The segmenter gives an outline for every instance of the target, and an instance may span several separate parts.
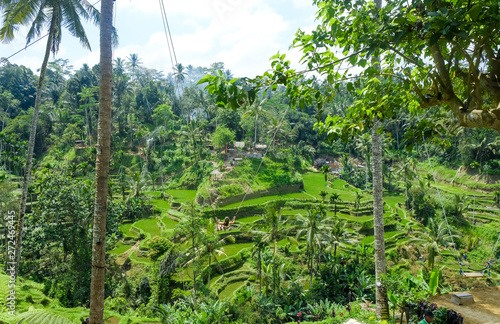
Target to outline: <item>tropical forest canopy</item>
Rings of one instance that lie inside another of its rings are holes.
[[[369,1],[317,1],[319,27],[309,34],[298,30],[293,44],[302,50],[307,71],[294,71],[283,54],[271,58],[271,70],[253,79],[236,76],[221,61],[204,68],[178,63],[167,73],[145,67],[137,53],[112,61],[113,88],[106,238],[105,318],[119,323],[284,323],[302,321],[342,324],[349,316],[370,324],[379,322],[370,304],[376,300],[376,226],[376,160],[381,163],[382,231],[387,271],[380,279],[387,291],[392,323],[405,308],[411,324],[422,319],[422,303],[435,294],[498,285],[500,277],[498,235],[500,228],[500,141],[497,117],[500,50],[498,40],[500,14],[497,1],[392,1],[379,10]],[[0,323],[38,322],[47,317],[51,323],[77,323],[88,317],[91,280],[93,217],[95,211],[100,65],[74,67],[67,59],[48,61],[43,83],[24,227],[15,316],[10,315],[7,303],[0,304]],[[36,103],[38,73],[15,63],[15,58],[0,67],[0,206],[3,216],[18,208]],[[2,217],[0,246],[7,251],[9,222]],[[10,273],[0,273],[0,296],[6,301]],[[449,309],[437,308],[435,323],[448,323]],[[228,218],[236,222],[224,231],[217,231],[216,221]],[[482,274],[475,280],[461,276],[472,269]],[[374,137],[380,138],[383,157],[377,157]],[[360,73],[354,76],[340,64],[357,67]],[[10,257],[2,252],[0,263],[6,265]]]

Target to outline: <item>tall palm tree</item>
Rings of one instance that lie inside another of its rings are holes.
[[[292,239],[289,234],[290,228],[285,227],[287,220],[283,217],[281,207],[280,209],[276,203],[273,206],[267,207],[262,220],[255,223],[260,227],[264,227],[268,231],[253,231],[257,235],[261,234],[263,242],[271,243],[273,246],[273,289],[275,298],[279,285],[278,266],[277,262],[278,246],[278,241],[285,238]]]
[[[315,253],[320,250],[323,245],[328,241],[329,234],[332,230],[331,224],[333,221],[333,217],[325,217],[326,213],[322,212],[317,208],[314,208],[307,211],[307,215],[297,214],[294,219],[298,226],[296,237],[297,238],[304,236],[306,237],[306,249],[309,260],[308,265],[310,273],[310,286],[311,288],[314,275],[314,264],[313,264]]]
[[[258,121],[259,117],[266,116],[271,117],[269,116],[273,116],[270,113],[265,110],[263,106],[267,99],[262,99],[264,100],[256,100],[254,104],[250,107],[250,110],[243,115],[243,117],[247,117],[249,116],[254,118],[254,144],[258,143],[257,142],[258,126]]]
[[[91,289],[90,300],[90,324],[103,324],[104,301],[105,293],[104,289],[106,264],[105,259],[106,227],[108,184],[109,168],[111,145],[111,130],[112,90],[112,73],[113,67],[112,63],[113,7],[113,0],[101,0],[101,9],[102,17],[100,27],[100,85],[97,152],[96,159],[96,187],[93,231],[92,254]]]
[[[195,259],[198,260],[208,257],[208,267],[209,269],[207,283],[207,289],[210,285],[211,275],[211,270],[212,258],[216,262],[222,272],[222,268],[218,262],[217,255],[224,255],[224,249],[221,247],[227,244],[235,242],[235,238],[231,235],[221,238],[219,234],[215,229],[216,227],[211,217],[207,222],[205,229],[201,231],[203,231],[203,243],[200,247],[196,248],[196,252],[192,253],[193,257],[192,259],[187,261],[185,265],[190,265]]]
[[[261,295],[262,293],[262,253],[267,245],[268,243],[263,240],[263,234],[259,234],[254,237],[254,244],[252,248],[251,256],[257,258],[257,277],[259,280],[259,291]]]
[[[135,81],[137,81],[138,77],[138,70],[140,67],[140,66],[142,63],[138,55],[139,54],[130,54],[128,58],[128,60],[127,64],[130,68]]]
[[[129,186],[133,191],[133,195],[134,197],[138,197],[140,196],[143,189],[149,184],[150,180],[149,175],[146,170],[146,168],[144,168],[143,172],[138,172],[138,171],[132,174],[129,179]]]
[[[113,63],[114,64],[113,71],[114,76],[121,76],[125,74],[125,65],[126,65],[125,61],[121,58],[116,58]]]
[[[184,80],[185,80],[188,73],[186,69],[181,63],[177,63],[174,67],[173,69],[174,71],[174,78],[179,85],[183,84]]]
[[[362,194],[360,192],[356,191],[355,194],[356,194],[354,202],[354,207],[356,212],[356,216],[358,216],[359,209],[361,206],[361,202]]]
[[[334,215],[336,216],[337,211],[338,211],[337,207],[337,203],[341,201],[340,196],[340,194],[336,193],[331,193],[330,198],[330,204],[333,204],[334,206]]]
[[[281,147],[292,139],[295,135],[290,130],[290,126],[286,121],[276,118],[271,115],[267,133],[270,137],[276,139],[272,143],[273,149],[277,142],[279,142]]]
[[[346,229],[345,223],[336,218],[333,221],[330,226],[331,230],[329,237],[331,243],[326,251],[330,251],[332,244],[334,249],[334,256],[336,256],[338,246],[346,247],[346,244],[351,244],[356,242],[356,240],[352,238],[350,233]]]
[[[413,160],[409,157],[404,157],[399,166],[396,172],[403,179],[403,183],[405,190],[405,195],[406,199],[405,203],[408,209],[409,205],[409,201],[408,192],[409,183],[413,178],[415,174],[414,168],[414,164]]]
[[[56,0],[32,0],[28,1],[0,0],[0,9],[3,13],[3,21],[0,30],[0,41],[11,41],[14,37],[14,32],[22,25],[31,25],[26,38],[28,44],[41,35],[43,29],[48,28],[48,35],[45,53],[40,71],[30,133],[23,183],[17,228],[15,256],[18,265],[20,256],[25,212],[35,141],[37,122],[42,99],[43,87],[49,56],[51,52],[55,54],[58,50],[61,42],[63,26],[67,28],[74,36],[78,38],[84,47],[90,49],[90,44],[82,24],[81,19],[98,22],[99,12],[88,1]],[[19,267],[16,267],[16,279]]]

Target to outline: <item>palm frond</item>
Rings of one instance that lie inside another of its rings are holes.
[[[44,309],[40,310],[31,310],[27,312],[22,314],[18,317],[20,320],[19,322],[34,324],[74,324],[75,322],[63,316]]]
[[[31,17],[34,15],[33,11],[37,11],[36,0],[27,0],[21,6],[21,2],[13,3],[9,1],[3,1],[2,7],[5,8],[3,15],[3,25],[0,31],[0,40],[8,42],[14,38],[14,32],[18,30],[20,25],[29,23],[33,19],[29,17]]]
[[[42,32],[41,30],[47,22],[47,18],[48,18],[43,7],[40,7],[40,8],[27,34],[27,39],[26,37],[27,44],[31,43],[31,42],[34,38],[38,38],[41,34]]]
[[[72,2],[62,1],[61,4],[61,9],[62,11],[60,16],[63,18],[63,25],[72,35],[80,40],[80,42],[84,48],[91,50],[91,47],[84,28],[81,22],[80,17],[81,16],[86,20],[90,19],[88,13],[86,10],[79,10],[74,6]]]

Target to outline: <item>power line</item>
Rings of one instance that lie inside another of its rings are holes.
[[[172,53],[171,44],[169,36],[170,34],[168,30],[167,31],[167,26],[168,24],[166,22],[167,19],[163,1],[161,0],[159,0],[159,3],[162,17],[162,21],[165,34],[167,42],[169,53],[170,60],[171,62],[172,68],[174,68],[174,56]]]
[[[43,36],[42,36],[35,41],[26,45],[26,46],[8,57],[1,60],[0,63],[1,64],[8,61],[8,60],[21,52],[25,50],[29,47],[35,44],[41,40],[45,38],[50,34],[48,33]],[[92,7],[93,7],[101,1],[102,0],[98,0],[97,2],[92,5]]]
[[[47,32],[47,34],[41,37],[35,41],[26,45],[25,47],[18,51],[8,57],[1,60],[0,63],[1,64],[8,61],[9,59],[18,54],[24,50],[25,50],[29,47],[35,44],[44,38],[45,38],[49,35]]]
[[[165,7],[163,0],[159,0],[159,3],[162,17],[162,21],[168,47],[170,60],[172,65],[172,69],[175,70],[175,68],[178,64],[174,45],[173,40],[170,29],[167,15]],[[182,86],[183,89],[184,84],[183,80],[179,80],[179,79],[174,77],[177,87],[177,93],[180,99],[181,95],[180,91]],[[188,116],[189,121],[191,116]]]

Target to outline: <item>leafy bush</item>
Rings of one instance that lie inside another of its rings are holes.
[[[223,198],[245,194],[244,190],[240,184],[228,184],[230,185],[225,185],[219,188],[218,189],[219,192],[222,198]]]
[[[152,206],[144,197],[138,196],[140,197],[131,197],[126,201],[124,205],[125,209],[123,210],[122,219],[125,219],[133,221],[140,219],[151,213]]]
[[[156,236],[149,240],[148,242],[149,252],[150,250],[149,256],[153,261],[157,261],[162,255],[170,249],[173,245],[168,239],[162,237]]]

